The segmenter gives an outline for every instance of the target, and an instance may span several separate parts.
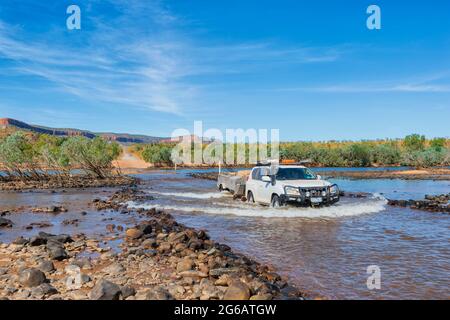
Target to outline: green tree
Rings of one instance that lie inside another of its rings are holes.
[[[408,151],[420,151],[424,150],[425,146],[425,142],[426,140],[424,135],[415,134],[411,134],[411,135],[406,136],[404,140],[403,145]]]
[[[446,143],[446,139],[444,138],[435,138],[430,141],[430,147],[435,150],[438,151],[440,151],[445,148]]]
[[[145,162],[151,163],[158,166],[165,165],[172,165],[171,155],[172,149],[170,146],[161,144],[152,144],[144,147],[142,153],[142,157]]]
[[[22,179],[27,179],[31,176],[38,179],[41,177],[36,163],[36,154],[31,143],[25,134],[21,131],[17,131],[5,138],[0,145],[0,160],[10,176],[16,175]]]
[[[117,143],[110,143],[100,137],[95,138],[90,140],[84,137],[70,137],[62,145],[62,152],[69,160],[71,165],[79,167],[87,173],[91,173],[95,175],[99,178],[104,178],[110,174],[112,169],[112,161],[116,159],[120,155],[121,149]]]

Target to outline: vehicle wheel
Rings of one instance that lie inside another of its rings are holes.
[[[252,203],[256,202],[254,200],[254,199],[253,195],[251,191],[249,191],[247,197],[247,202]]]
[[[219,185],[219,188],[218,188],[220,192],[224,191],[223,186],[221,185]]]
[[[276,208],[278,208],[282,206],[282,203],[279,196],[277,195],[273,195],[272,198],[271,203],[271,207]]]

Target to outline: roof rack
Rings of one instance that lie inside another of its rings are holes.
[[[257,166],[268,166],[277,165],[279,164],[279,160],[266,160],[262,161],[258,161],[256,165]]]
[[[312,161],[311,159],[307,159],[295,162],[295,160],[285,159],[280,162],[281,165],[302,165],[312,163]]]

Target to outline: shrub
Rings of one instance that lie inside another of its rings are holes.
[[[440,151],[444,149],[446,144],[446,139],[444,138],[435,138],[430,141],[430,147],[435,150],[438,151]]]
[[[404,147],[409,151],[420,151],[424,150],[425,146],[425,136],[417,134],[413,134],[406,136],[403,143]]]
[[[61,148],[62,148],[61,152],[69,159],[71,166],[75,166],[80,168],[86,172],[96,175],[99,178],[104,178],[111,173],[112,166],[112,161],[116,159],[120,154],[121,150],[119,145],[116,143],[110,143],[99,137],[90,140],[90,139],[83,137],[72,137],[63,142]]]
[[[172,165],[171,154],[171,152],[172,148],[166,145],[156,144],[152,144],[144,147],[142,152],[142,156],[143,160],[149,163],[152,163],[159,166],[164,165]]]

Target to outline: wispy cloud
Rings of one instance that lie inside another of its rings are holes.
[[[446,83],[420,82],[415,82],[399,81],[395,83],[371,83],[363,84],[359,83],[338,85],[330,85],[310,87],[298,87],[280,88],[276,91],[295,92],[338,93],[372,93],[383,92],[390,93],[388,92],[397,93],[446,93],[450,92],[450,84]]]
[[[331,62],[339,58],[341,52],[333,48],[313,48],[309,47],[281,48],[269,42],[257,43],[233,43],[225,45],[216,45],[199,43],[183,34],[178,26],[183,20],[173,14],[159,1],[140,1],[110,0],[119,14],[113,18],[108,16],[105,21],[98,17],[91,21],[93,30],[85,31],[76,31],[86,37],[82,46],[69,46],[70,41],[65,41],[41,34],[37,37],[26,37],[19,28],[0,21],[0,57],[10,62],[9,70],[18,75],[29,75],[45,79],[64,92],[84,99],[113,103],[181,115],[191,105],[195,105],[196,98],[201,94],[202,86],[189,80],[193,76],[251,72],[264,67],[269,63],[273,66],[281,64]]]

